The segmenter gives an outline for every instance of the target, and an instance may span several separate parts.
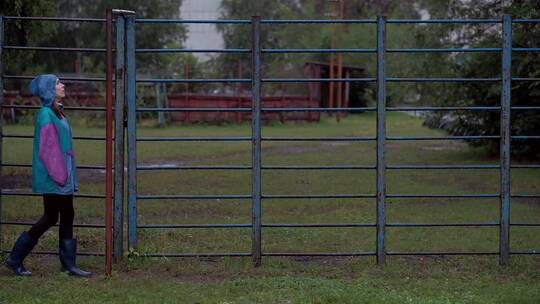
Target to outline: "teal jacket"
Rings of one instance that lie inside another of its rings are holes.
[[[56,82],[58,78],[54,75],[40,75],[30,82],[29,89],[32,95],[39,96],[41,101],[41,107],[36,116],[34,134],[32,168],[32,188],[34,192],[45,194],[56,194],[69,195],[78,190],[75,157],[72,144],[72,132],[69,123],[65,117],[61,119],[57,117],[51,107],[56,97]]]

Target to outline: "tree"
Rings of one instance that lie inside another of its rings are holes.
[[[57,24],[51,23],[45,23],[41,24],[34,22],[27,22],[19,20],[4,20],[4,45],[15,45],[24,46],[49,39],[55,35],[58,29]],[[56,7],[53,0],[34,1],[30,0],[15,0],[11,1],[0,1],[0,15],[9,16],[19,16],[23,14],[52,16],[56,14]],[[35,51],[26,51],[4,50],[3,53],[4,73],[13,75],[32,74],[43,70],[46,64],[42,62],[38,64],[34,61]]]
[[[337,28],[336,34],[337,48],[374,48],[376,43],[375,26],[371,24],[339,25],[321,24],[296,24],[292,25],[264,24],[262,28],[261,41],[264,48],[331,48],[332,25]],[[329,19],[332,3],[328,0],[283,1],[260,1],[261,14],[264,19]],[[410,2],[404,3],[398,1],[376,0],[353,0],[344,2],[344,19],[374,19],[376,15],[384,14],[394,18],[418,18],[418,11]],[[305,61],[315,61],[330,62],[329,53],[289,53],[287,54],[264,54],[262,68],[266,77],[303,77],[303,66]],[[251,29],[247,26],[222,25],[217,28],[222,34],[227,48],[250,48]],[[223,19],[248,19],[253,10],[252,1],[244,0],[222,0],[221,5]],[[358,66],[366,68],[368,75],[376,75],[376,58],[374,54],[360,54],[344,53],[343,58],[345,65]],[[388,41],[392,41],[393,47],[402,46],[415,40],[414,26],[403,25],[388,31]],[[393,55],[388,55],[388,73],[403,75],[417,70],[421,63],[417,61],[404,61]],[[412,98],[414,87],[392,86],[388,85],[388,97],[390,102],[401,102]],[[216,57],[219,66],[223,67],[220,71],[235,71],[240,56],[235,54],[227,54]],[[305,84],[287,85],[287,92],[301,92],[306,90]],[[282,84],[272,84],[264,85],[266,94],[281,90]],[[241,57],[242,64],[250,67],[250,57]],[[244,71],[250,72],[246,67]]]
[[[500,113],[496,111],[462,111],[453,114],[443,113],[435,113],[427,116],[425,124],[431,127],[443,129],[453,135],[500,135]],[[435,105],[444,106],[500,106],[501,84],[474,83],[465,85],[449,87],[444,91],[444,95],[437,95],[432,92],[424,91],[425,96],[436,96]],[[499,77],[501,73],[501,59],[500,54],[478,54],[474,53],[451,57],[447,60],[459,77],[475,78],[488,77]],[[462,18],[479,18],[497,16],[504,14],[510,14],[515,18],[536,18],[540,13],[540,3],[532,0],[515,1],[507,6],[503,6],[500,1],[483,1],[465,12],[456,11],[455,14],[462,14]],[[456,29],[459,37],[456,42],[458,47],[468,46],[473,47],[500,47],[501,43],[500,25],[488,27],[469,26]],[[513,81],[512,86],[512,106],[540,106],[540,81]],[[512,120],[511,131],[512,135],[538,135],[540,128],[540,110],[517,110],[512,112]],[[540,53],[513,53],[512,72],[513,77],[538,78],[540,74]],[[534,24],[527,24],[519,25],[513,24],[513,47],[521,48],[536,47],[535,42],[540,40],[540,28]],[[540,157],[540,144],[537,140],[519,141],[515,139],[512,143],[512,150],[514,155],[530,157]],[[495,155],[499,150],[498,141],[488,140],[470,141],[471,144],[485,146]]]
[[[113,0],[85,1],[63,0],[54,1],[50,0],[31,1],[27,0],[3,1],[1,14],[6,15],[81,17],[90,18],[104,18],[106,8],[120,8],[136,11],[136,18],[179,18],[182,0]],[[105,48],[105,23],[84,22],[10,21],[6,23],[6,44],[24,46],[76,47],[87,48]],[[52,73],[66,73],[78,71],[88,74],[102,74],[105,69],[104,57],[102,53],[87,53],[30,52],[15,51],[7,53],[8,63],[5,68],[7,73],[18,74],[48,71]],[[138,48],[146,48],[181,47],[186,38],[186,29],[184,25],[178,24],[159,25],[153,24],[137,24],[136,35],[136,43]],[[185,55],[168,55],[146,54],[137,57],[138,72],[164,75],[176,72],[181,65]]]

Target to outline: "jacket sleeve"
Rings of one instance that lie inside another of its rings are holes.
[[[39,156],[40,159],[43,163],[49,175],[55,182],[61,186],[65,185],[67,181],[67,167],[63,156],[60,147],[57,131],[53,123],[49,123],[42,126],[40,131]]]

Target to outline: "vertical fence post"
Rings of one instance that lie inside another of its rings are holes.
[[[160,83],[154,85],[156,98],[156,105],[159,109],[164,107],[164,98],[165,96],[163,87],[166,85]],[[158,111],[158,127],[162,127],[165,126],[165,113],[162,111]]]
[[[127,114],[127,128],[128,134],[127,138],[128,160],[128,245],[131,250],[137,247],[137,181],[136,168],[137,164],[136,131],[136,108],[137,104],[136,97],[136,84],[135,39],[135,13],[127,15],[126,22],[126,81],[127,103],[128,107]]]
[[[377,159],[377,171],[376,196],[377,204],[376,227],[377,234],[376,241],[376,255],[378,264],[385,264],[385,227],[386,223],[385,214],[385,195],[386,197],[385,172],[386,167],[385,156],[386,118],[385,115],[386,102],[385,93],[385,58],[386,20],[386,16],[377,16],[377,75],[376,79],[377,83],[377,117],[376,121],[377,127],[376,147]]]
[[[124,165],[124,121],[125,81],[124,77],[125,61],[125,51],[124,47],[125,41],[125,19],[123,15],[117,15],[115,24],[116,28],[116,53],[115,76],[115,109],[114,113],[115,119],[114,127],[115,125],[114,139],[115,141],[114,152],[114,258],[116,262],[122,259],[123,253],[123,211],[124,193],[123,189]]]
[[[113,117],[112,108],[112,78],[113,74],[112,63],[112,26],[113,21],[112,10],[108,9],[106,12],[106,38],[107,42],[106,55],[106,152],[106,181],[105,190],[106,194],[105,199],[105,238],[106,242],[105,247],[105,272],[109,277],[112,273],[112,249],[113,245],[112,234],[112,170],[112,121]]]
[[[251,50],[252,54],[252,255],[255,266],[259,266],[261,262],[261,253],[262,249],[261,242],[261,195],[261,61],[260,38],[260,16],[252,16],[252,46]]]
[[[4,19],[2,15],[0,15],[0,178],[2,178],[3,156],[3,108],[4,100],[3,79],[3,58],[2,54],[4,33]],[[2,253],[2,239],[3,241],[2,234],[2,188],[0,185],[0,253]]]
[[[500,128],[500,223],[500,264],[504,265],[508,263],[510,254],[509,235],[510,225],[510,197],[511,193],[510,176],[511,148],[511,73],[512,47],[512,23],[510,15],[503,15],[502,60],[502,80]]]

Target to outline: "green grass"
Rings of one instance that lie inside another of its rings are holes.
[[[540,301],[540,260],[534,256],[513,256],[511,265],[499,268],[497,256],[412,258],[389,257],[386,267],[377,267],[371,257],[349,258],[286,258],[264,257],[262,267],[252,268],[250,258],[170,259],[133,257],[117,266],[115,276],[108,280],[101,275],[89,280],[74,280],[58,274],[56,258],[31,256],[27,264],[38,274],[30,279],[11,278],[5,269],[0,270],[0,303],[61,303],[73,299],[109,303],[125,302],[134,303],[402,303],[536,303]],[[375,228],[264,228],[262,238],[263,252],[339,252],[374,251]],[[289,199],[263,201],[263,223],[375,223],[375,199]],[[393,199],[387,199],[387,223],[440,223],[499,222],[499,199]],[[387,170],[387,192],[394,194],[448,194],[499,193],[499,171],[491,170]],[[263,194],[371,194],[375,192],[375,172],[371,170],[284,171],[270,170],[263,172]],[[191,223],[251,223],[251,204],[249,200],[143,200],[138,203],[138,220],[140,224]],[[387,251],[498,251],[498,227],[387,228]],[[251,248],[251,230],[238,229],[139,229],[139,253],[164,252],[249,252]],[[251,189],[250,171],[146,171],[138,173],[138,194],[249,194]],[[263,142],[263,165],[375,165],[374,142]],[[251,161],[251,146],[249,142],[138,142],[138,164],[227,165],[249,165]],[[498,164],[498,157],[489,155],[482,147],[469,147],[462,141],[388,141],[387,160],[390,165],[419,164]],[[375,117],[372,112],[347,117],[339,123],[329,117],[316,124],[272,124],[263,126],[263,136],[375,136]],[[146,123],[138,128],[138,136],[251,136],[250,125],[198,125],[155,128]],[[41,198],[3,197],[2,219],[34,222],[41,213]],[[423,127],[419,119],[395,112],[388,115],[387,136],[445,136],[442,132]],[[540,227],[511,227],[512,251],[540,249]],[[535,169],[512,169],[512,193],[539,193],[540,175]],[[31,157],[31,139],[5,139],[3,161],[7,163],[28,163]],[[539,222],[540,206],[537,199],[517,199],[512,199],[511,222]],[[90,199],[76,199],[76,223],[103,223],[103,201]],[[104,144],[95,141],[75,141],[78,164],[104,165]],[[104,193],[104,173],[80,169],[81,193]],[[100,230],[79,228],[80,251],[103,251],[103,234]],[[28,190],[29,170],[5,168],[3,174],[13,188]],[[9,247],[24,227],[3,225],[1,248]],[[40,240],[39,249],[55,250],[57,229],[52,229]],[[81,256],[81,265],[101,273],[102,258]],[[104,136],[103,129],[79,126],[73,129],[77,136]],[[33,134],[31,125],[8,125],[4,129],[5,134]]]

